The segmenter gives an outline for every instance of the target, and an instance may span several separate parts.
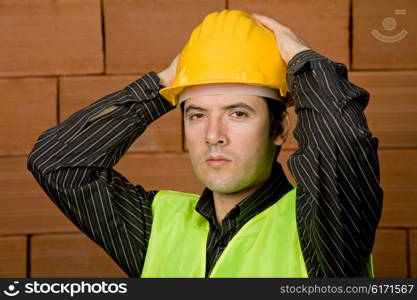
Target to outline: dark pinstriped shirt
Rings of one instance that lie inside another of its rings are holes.
[[[297,198],[296,215],[301,247],[310,277],[352,277],[361,275],[372,250],[377,226],[381,216],[383,193],[379,184],[379,167],[377,155],[378,140],[372,136],[368,128],[364,112],[369,100],[369,93],[348,81],[346,67],[342,64],[335,63],[311,50],[298,53],[288,64],[287,80],[294,102],[298,120],[294,135],[300,148],[289,158],[288,166],[297,183]],[[152,224],[151,202],[157,191],[145,191],[142,186],[132,184],[113,168],[130,146],[144,131],[148,125],[173,108],[158,92],[161,87],[156,73],[152,71],[121,90],[106,96],[72,115],[59,125],[47,130],[40,136],[28,158],[28,168],[51,199],[68,218],[82,231],[105,250],[130,277],[140,276],[144,261]],[[211,192],[205,189],[195,209],[208,219],[211,225],[207,245],[207,262],[206,275],[208,276],[223,250],[236,233],[249,219],[274,203],[291,188],[280,166],[277,162],[267,182],[251,195],[244,199],[226,215],[221,226],[217,226]],[[89,120],[106,108],[114,105],[119,106],[115,110],[93,121]]]

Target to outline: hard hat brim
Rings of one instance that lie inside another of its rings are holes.
[[[252,85],[256,85],[265,87],[279,90],[278,95],[283,98],[277,101],[285,102],[284,99],[287,95],[286,91],[283,91],[276,86],[270,85],[269,86],[264,84],[260,85],[259,82],[237,81],[223,80],[225,81],[217,80],[214,81],[205,81],[189,83],[181,85],[175,85],[163,88],[159,91],[161,95],[175,106],[177,106],[179,101],[179,95],[186,87],[206,84],[229,83],[238,83]]]

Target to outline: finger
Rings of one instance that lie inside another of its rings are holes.
[[[277,21],[276,20],[266,16],[260,15],[255,13],[251,15],[253,16],[253,17],[267,27],[274,31],[279,31],[284,29],[287,28],[287,27]]]
[[[275,28],[269,23],[267,21],[255,18],[255,20],[259,25],[264,27],[268,29],[272,32],[274,33],[276,30],[276,28]]]
[[[176,64],[178,63],[179,57],[180,55],[179,54],[174,58],[173,63]]]
[[[254,18],[258,19],[261,22],[273,27],[276,25],[280,25],[277,21],[269,17],[262,15],[257,14],[253,14]]]
[[[296,36],[299,40],[301,44],[305,45],[305,46],[310,48],[309,44],[303,40],[300,36],[296,35]]]
[[[177,66],[180,54],[178,54],[173,60],[171,63],[170,68],[174,69],[175,72]]]
[[[268,17],[257,14],[252,14],[255,19],[264,25],[271,28],[272,24],[271,20],[268,19]]]

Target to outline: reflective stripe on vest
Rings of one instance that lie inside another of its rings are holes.
[[[209,277],[308,277],[305,263],[299,241],[296,220],[296,192],[294,188],[274,204],[249,220],[233,237],[217,261]],[[205,277],[206,269],[206,246],[209,229],[209,222],[194,209],[199,197],[198,195],[164,190],[158,192],[154,198],[152,206],[153,218],[151,234],[141,277]],[[368,271],[372,272],[371,259],[368,265]]]

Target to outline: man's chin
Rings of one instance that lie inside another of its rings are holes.
[[[209,189],[214,192],[228,194],[238,192],[243,188],[238,184],[238,178],[234,178],[235,174],[239,172],[231,170],[229,166],[226,167],[218,168],[205,167],[201,172],[196,172],[196,173],[202,184],[203,184]]]
[[[227,187],[211,186],[207,186],[207,188],[213,192],[214,192],[218,194],[233,194],[240,191],[241,189],[234,187]]]
[[[224,194],[230,194],[238,192],[244,188],[241,186],[230,181],[230,178],[217,177],[210,180],[210,178],[206,178],[206,180],[202,183],[209,189],[214,192]]]

